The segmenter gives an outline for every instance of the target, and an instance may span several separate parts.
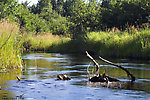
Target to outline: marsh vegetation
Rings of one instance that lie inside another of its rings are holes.
[[[1,38],[0,48],[1,52],[0,57],[1,70],[10,69],[20,68],[22,62],[20,57],[23,52],[49,52],[72,53],[84,54],[86,50],[95,55],[106,56],[104,57],[123,58],[146,59],[150,58],[150,34],[149,25],[150,13],[149,0],[100,0],[62,0],[39,0],[37,4],[28,7],[28,1],[20,4],[15,0],[11,0],[7,1],[3,0],[0,0],[0,21],[1,19],[0,28],[0,32]]]

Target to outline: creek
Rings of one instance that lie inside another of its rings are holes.
[[[133,83],[130,82],[125,72],[118,68],[100,61],[99,59],[96,59],[100,65],[100,73],[106,72],[109,76],[114,77],[120,80],[116,86],[109,86],[103,85],[99,83],[92,83],[88,81],[87,68],[91,61],[86,56],[80,55],[67,54],[53,53],[33,53],[22,56],[24,64],[26,65],[22,70],[6,73],[0,73],[0,84],[1,88],[0,93],[0,99],[3,100],[40,100],[150,100],[150,61],[146,61],[122,59],[108,59],[113,62],[121,65],[126,68],[136,77],[136,81]],[[70,80],[57,80],[57,75],[61,75],[65,74],[73,79]],[[90,71],[92,76],[93,66],[91,62],[89,71]],[[21,78],[21,81],[17,81],[16,74]]]

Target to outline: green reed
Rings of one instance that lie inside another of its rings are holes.
[[[106,31],[94,32],[90,32],[73,39],[67,37],[55,35],[53,35],[49,33],[42,33],[38,35],[31,35],[27,34],[27,35],[24,39],[24,41],[23,46],[30,51],[38,51],[49,52],[76,53],[82,53],[84,54],[86,50],[93,54],[107,57],[122,58],[143,58],[145,59],[150,58],[150,31],[147,27],[147,29],[143,29],[137,30],[136,28],[132,27],[125,31],[120,31],[116,29],[115,31]]]
[[[19,68],[22,67],[22,60],[20,56],[21,56],[20,48],[22,44],[22,42],[21,37],[19,33],[19,28],[17,24],[15,23],[11,23],[8,21],[1,21],[0,24],[0,42],[1,40],[0,45],[0,71],[6,71]]]
[[[26,49],[28,51],[36,51],[51,52],[61,52],[62,48],[63,48],[63,44],[64,44],[72,39],[70,39],[70,38],[62,36],[57,35],[53,35],[50,33],[42,33],[38,35],[32,35],[26,34],[25,38],[24,39],[24,44],[23,42],[24,49]]]
[[[123,32],[111,32],[113,31],[107,32],[92,32],[87,34],[85,38],[85,42],[87,49],[88,50],[93,52],[97,54],[102,56],[115,57],[124,57],[131,58],[129,57],[140,58],[149,58],[150,56],[150,30],[148,29],[144,30],[133,32],[131,35],[130,33],[125,31]]]

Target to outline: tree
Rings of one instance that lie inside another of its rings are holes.
[[[87,8],[85,3],[81,0],[76,0],[73,5],[72,7],[74,8],[70,9],[73,11],[71,11],[71,15],[69,19],[69,20],[74,23],[74,28],[73,26],[71,30],[73,31],[73,36],[75,37],[81,34],[84,34],[86,32],[87,28],[87,22],[86,24],[87,20],[87,16],[86,18],[87,14]]]
[[[73,6],[75,2],[75,0],[66,0],[63,4],[63,16],[67,17],[70,16],[71,16]]]
[[[57,0],[57,10],[58,14],[61,14],[62,16],[63,10],[63,6],[64,0]]]
[[[57,4],[56,0],[51,0],[51,5],[52,3],[53,10],[56,10],[57,6]]]
[[[44,10],[46,9],[48,11],[52,11],[52,7],[51,0],[39,0],[36,7],[37,11],[38,15],[39,14]]]

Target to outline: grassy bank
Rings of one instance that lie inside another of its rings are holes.
[[[20,34],[19,33],[19,28],[17,24],[15,23],[11,23],[7,21],[1,21],[0,24],[0,42],[1,40],[0,45],[0,71],[6,71],[19,68],[21,67],[21,64],[22,60],[20,56],[21,56],[20,48],[22,43]]]
[[[75,39],[71,39],[70,37],[57,35],[53,35],[50,33],[41,33],[37,35],[27,33],[22,36],[20,33],[18,25],[15,23],[11,23],[7,21],[1,21],[0,26],[0,71],[7,71],[9,70],[21,68],[22,60],[20,56],[21,56],[21,52],[22,48],[26,53],[26,51],[30,51],[39,52],[37,51],[47,52],[72,53],[85,54],[86,50],[93,54],[97,56],[109,57],[118,58],[139,58],[146,59],[150,58],[150,30],[146,29],[138,31],[132,30],[122,32],[118,31],[114,31],[104,32],[103,31],[97,32],[90,32],[83,35]]]
[[[131,33],[127,32],[92,32],[88,34],[87,35],[85,41],[86,46],[87,50],[95,53],[102,56],[112,57],[123,58],[150,58],[150,30],[146,29],[148,30],[144,30]]]
[[[132,30],[122,32],[118,31],[120,32],[115,31],[105,32],[99,31],[101,32],[91,32],[81,36],[75,39],[73,39],[66,37],[49,34],[36,35],[28,36],[25,41],[24,43],[24,47],[30,50],[34,51],[53,52],[72,53],[85,53],[86,50],[96,55],[98,55],[106,57],[125,58],[140,58],[145,59],[150,58],[150,30],[148,29],[144,29],[146,30],[134,31],[130,31]]]
[[[53,35],[50,33],[40,33],[39,35],[27,34],[24,36],[24,41],[23,46],[25,51],[34,51],[34,52],[38,51],[49,52],[59,52],[64,50],[65,49],[63,45],[64,44],[65,44],[71,40],[71,38],[65,37],[63,36]]]

